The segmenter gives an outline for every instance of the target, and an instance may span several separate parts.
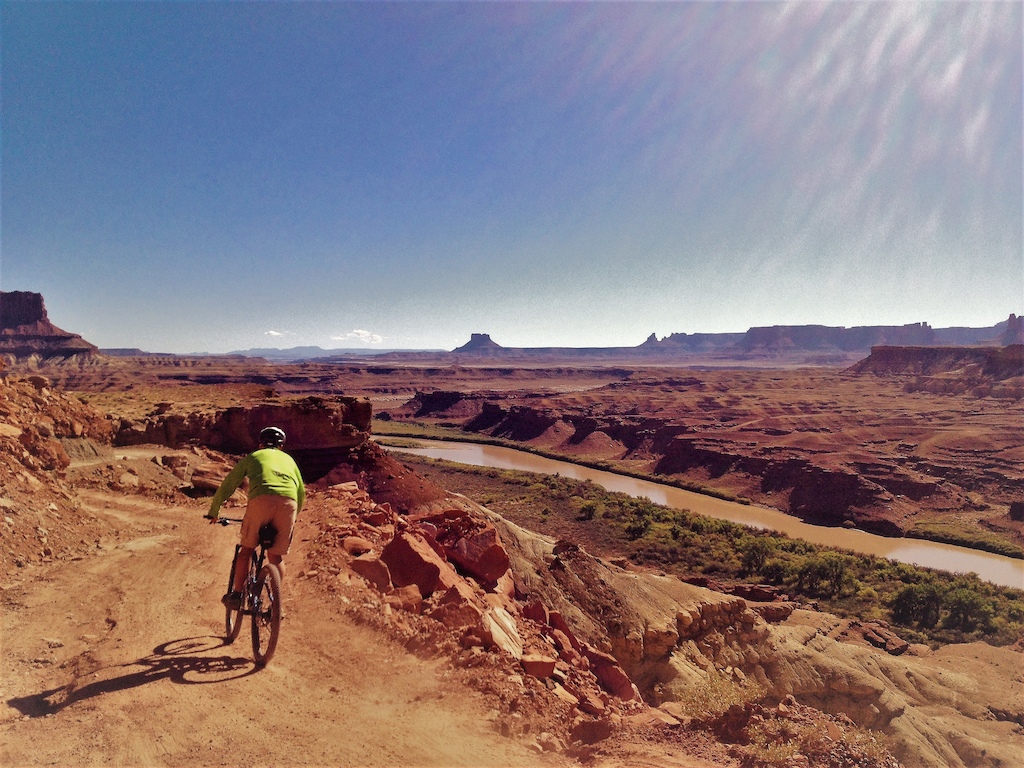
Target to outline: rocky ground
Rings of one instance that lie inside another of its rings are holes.
[[[223,647],[218,606],[234,533],[201,522],[205,497],[233,459],[203,445],[110,447],[109,440],[120,423],[41,380],[8,378],[0,388],[5,510],[3,615],[4,657],[3,764],[230,764],[272,761],[307,764],[692,766],[745,765],[891,766],[895,755],[907,766],[1014,765],[1024,746],[1024,678],[1019,652],[982,646],[910,647],[894,656],[831,615],[721,593],[601,557],[572,543],[539,537],[416,476],[371,442],[313,485],[288,563],[285,633],[272,665],[258,674],[243,643]]]

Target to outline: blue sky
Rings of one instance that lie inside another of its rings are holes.
[[[184,352],[275,346],[454,348],[479,331],[508,346],[638,345],[651,333],[734,331],[771,324],[904,324],[988,326],[1024,309],[1021,2],[449,3],[2,2],[2,226],[0,288],[43,293],[52,322],[101,346]]]

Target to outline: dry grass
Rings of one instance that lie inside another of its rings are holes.
[[[766,720],[749,726],[746,732],[749,742],[742,750],[749,764],[758,768],[781,768],[792,765],[798,755],[806,756],[809,765],[837,768],[896,768],[898,763],[885,746],[866,730],[851,726],[843,728],[830,724],[834,736],[838,729],[842,734],[834,739],[819,721],[804,722],[789,720]]]
[[[696,685],[667,685],[668,694],[681,706],[683,714],[696,720],[706,722],[716,719],[734,705],[742,705],[757,701],[764,696],[765,690],[759,683],[749,680],[741,682],[735,681],[720,671],[712,670],[707,675],[705,681]]]

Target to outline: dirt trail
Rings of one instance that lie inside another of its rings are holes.
[[[527,744],[499,736],[489,726],[486,701],[448,678],[442,665],[422,661],[319,601],[309,584],[294,576],[303,569],[304,529],[299,521],[285,585],[285,619],[277,654],[265,670],[253,666],[247,623],[235,645],[222,645],[223,615],[219,602],[237,529],[206,525],[201,519],[203,503],[168,508],[143,497],[88,491],[81,496],[93,513],[111,519],[119,530],[118,539],[100,542],[96,556],[19,571],[2,591],[2,677],[0,681],[0,765],[244,765],[263,764],[379,766],[524,766],[568,764],[566,757],[536,754]]]

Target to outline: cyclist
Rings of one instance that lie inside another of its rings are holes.
[[[258,545],[258,531],[264,523],[272,523],[277,531],[276,539],[268,551],[269,561],[278,566],[283,579],[282,557],[289,552],[294,522],[305,501],[305,489],[300,471],[292,458],[282,450],[286,437],[284,431],[277,427],[270,426],[263,429],[259,436],[260,448],[239,461],[223,481],[212,499],[206,518],[212,522],[218,520],[220,507],[229,498],[245,479],[249,479],[247,508],[242,521],[240,536],[240,548],[235,566],[232,589],[221,599],[225,606],[236,611],[241,607],[241,593],[251,555]]]

